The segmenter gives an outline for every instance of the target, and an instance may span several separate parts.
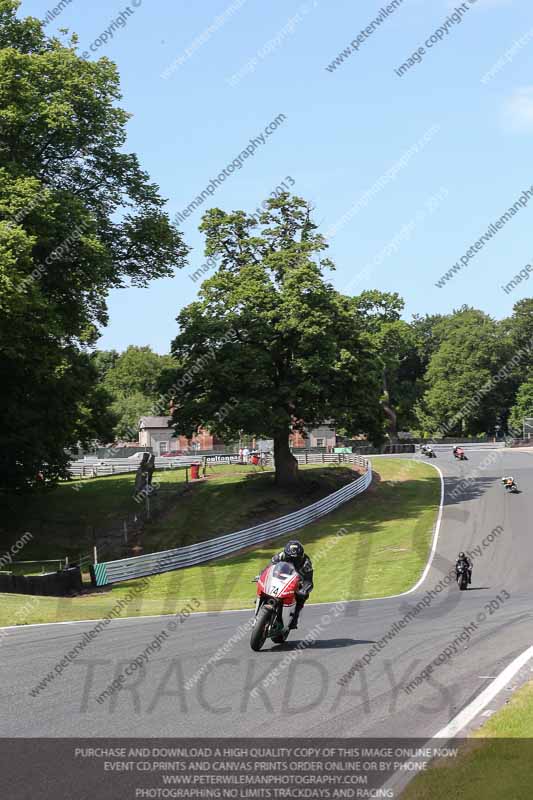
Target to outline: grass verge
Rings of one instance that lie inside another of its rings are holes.
[[[289,492],[276,489],[272,473],[253,466],[209,466],[206,480],[185,484],[185,470],[174,470],[156,473],[154,477],[158,484],[157,499],[161,512],[142,531],[141,540],[145,553],[187,545],[275,518],[313,503],[354,479],[353,469],[338,466],[312,467],[302,469],[298,486]],[[93,544],[97,544],[100,560],[119,557],[124,540],[123,523],[128,522],[131,535],[133,515],[142,511],[133,498],[134,474],[126,474],[60,484],[57,488],[30,495],[9,497],[9,509],[0,518],[0,552],[6,552],[24,531],[28,531],[34,537],[15,558],[29,560],[69,557],[72,562],[92,553]]]
[[[519,800],[533,796],[533,681],[517,691],[503,710],[497,713],[475,733],[474,737],[463,744],[457,759],[437,763],[424,774],[417,776],[401,795],[401,800],[451,800],[459,797],[463,800],[502,800]]]
[[[293,534],[301,539],[314,562],[315,584],[312,601],[317,602],[378,597],[405,591],[417,581],[426,563],[440,497],[440,480],[437,472],[427,464],[397,459],[377,459],[375,464],[380,480],[365,493],[321,520]],[[123,609],[123,616],[130,616],[174,613],[191,600],[199,600],[198,610],[210,611],[253,607],[255,591],[251,580],[267,563],[274,552],[280,549],[285,539],[279,538],[251,551],[196,567],[151,577],[143,592]],[[119,598],[124,598],[138,581],[130,581],[101,592],[74,598],[33,598],[39,601],[25,614],[17,619],[18,612],[28,598],[17,595],[1,594],[0,625],[80,619],[99,619],[106,615]]]

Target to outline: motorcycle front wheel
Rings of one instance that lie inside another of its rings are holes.
[[[259,611],[257,615],[255,624],[252,630],[250,641],[251,648],[255,651],[260,651],[266,640],[273,610],[267,606],[263,606]]]

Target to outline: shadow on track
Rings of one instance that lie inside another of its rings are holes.
[[[477,499],[484,495],[490,488],[498,482],[498,478],[491,477],[483,478],[470,478],[466,476],[463,478],[459,477],[455,478],[445,477],[445,496],[444,505],[447,506]]]
[[[358,645],[375,644],[374,640],[357,640],[345,638],[337,638],[326,640],[317,640],[307,643],[304,650],[329,649],[333,649]],[[303,649],[301,645],[306,644],[304,640],[296,641],[292,640],[272,648],[269,652],[276,652],[281,649],[288,651],[298,649]]]

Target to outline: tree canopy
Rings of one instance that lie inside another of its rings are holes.
[[[159,400],[158,387],[164,372],[175,368],[175,362],[170,355],[158,355],[149,347],[129,346],[121,355],[114,351],[97,351],[92,355],[93,362],[100,370],[102,386],[112,398],[111,409],[117,420],[114,429],[114,438],[133,441],[137,436],[139,418],[143,415],[169,413],[169,408],[159,410]]]
[[[239,432],[273,438],[277,481],[285,485],[295,479],[297,465],[289,450],[289,432],[330,421],[352,433],[367,432],[375,439],[381,438],[383,425],[380,366],[363,318],[351,299],[339,293],[323,276],[334,265],[321,255],[327,246],[312,220],[311,209],[303,199],[284,194],[268,201],[268,208],[257,218],[240,211],[226,213],[217,208],[205,213],[200,227],[206,236],[206,255],[220,259],[218,272],[202,284],[198,299],[180,312],[178,319],[181,331],[172,344],[172,352],[179,366],[172,375],[167,375],[166,386],[174,385],[173,416],[177,432],[189,436],[202,424],[221,437],[235,437]]]
[[[436,338],[440,342],[430,359],[424,378],[427,388],[417,407],[417,416],[426,431],[455,435],[476,434],[493,430],[500,419],[506,416],[513,390],[513,379],[509,376],[494,382],[494,377],[511,358],[512,348],[510,340],[504,336],[502,326],[480,310],[464,307],[436,323]]]
[[[17,19],[18,0],[0,0],[0,371],[2,382],[0,405],[3,426],[0,465],[0,486],[21,487],[34,484],[37,464],[45,478],[52,481],[65,474],[66,449],[79,441],[112,435],[112,418],[101,414],[103,395],[86,349],[97,342],[100,327],[107,323],[106,299],[110,290],[131,285],[146,286],[152,279],[170,275],[185,262],[187,249],[178,230],[170,222],[158,190],[141,167],[136,155],[125,151],[127,114],[119,105],[121,97],[116,66],[106,58],[87,62],[77,54],[75,36],[65,43],[45,34],[38,19]]]

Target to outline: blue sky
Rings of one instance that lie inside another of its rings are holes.
[[[356,293],[368,287],[399,292],[406,301],[406,314],[448,312],[467,302],[499,318],[511,313],[514,302],[531,294],[528,280],[507,294],[501,289],[533,258],[532,231],[533,199],[442,289],[435,284],[533,182],[533,76],[528,68],[533,52],[533,5],[525,0],[483,0],[463,5],[462,22],[450,25],[431,49],[423,45],[462,4],[443,0],[404,0],[334,72],[325,69],[379,14],[387,0],[269,0],[204,0],[200,3],[165,0],[130,0],[131,14],[92,58],[105,54],[117,63],[122,78],[123,106],[134,115],[128,125],[128,144],[167,199],[170,216],[181,210],[280,113],[287,119],[216,191],[206,206],[253,211],[288,175],[294,180],[293,192],[311,201],[323,233],[332,232],[329,254],[338,268],[330,277],[339,290]],[[164,353],[177,332],[176,313],[195,298],[200,284],[189,277],[203,262],[203,238],[197,231],[203,209],[198,209],[180,226],[191,249],[189,265],[170,279],[153,282],[149,288],[114,291],[109,299],[110,321],[98,347],[123,349],[130,344],[147,344]],[[73,0],[46,29],[52,33],[65,26],[79,34],[81,52],[89,48],[127,6],[96,0]],[[26,0],[20,12],[42,18],[57,4],[52,0]],[[426,53],[400,78],[395,72],[421,45]],[[504,60],[486,81],[481,80],[500,59]]]

